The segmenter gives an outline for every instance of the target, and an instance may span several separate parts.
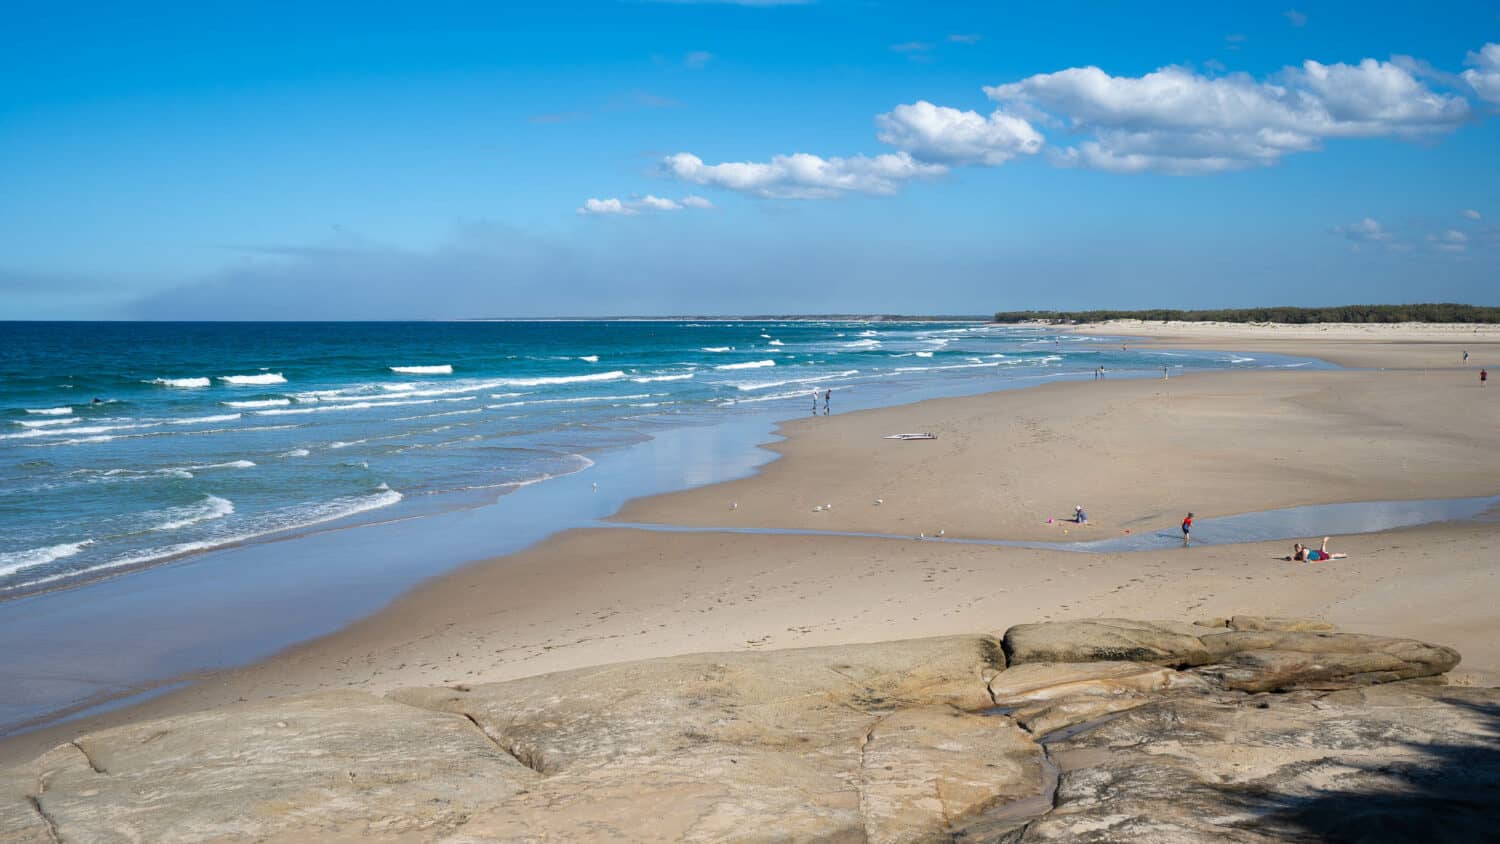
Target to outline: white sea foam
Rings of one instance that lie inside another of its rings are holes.
[[[650,398],[653,394],[589,396],[543,399],[538,399],[529,401],[509,402],[491,405],[486,405],[486,409],[499,409],[546,404],[569,403],[585,403],[616,400],[620,401]]]
[[[392,366],[388,368],[393,372],[404,374],[452,374],[453,368],[451,364],[445,364],[441,365],[425,365],[403,366]]]
[[[767,360],[721,365],[715,367],[716,370],[739,370],[772,367],[776,365],[774,360],[767,359]]]
[[[877,332],[873,330],[866,330],[861,332],[856,336],[865,337],[872,337],[879,336]]]
[[[752,382],[735,385],[738,390],[745,391],[756,391],[791,384],[823,382],[848,377],[859,374],[860,370],[854,369],[817,376],[811,376],[766,382]]]
[[[645,383],[687,380],[694,378],[694,373],[675,374],[637,377],[630,379],[636,383]]]
[[[916,357],[929,358],[933,357],[934,352],[930,351],[919,351],[914,353]]]
[[[173,420],[168,420],[167,424],[181,425],[207,423],[231,421],[237,420],[241,418],[242,414],[238,413],[225,414],[195,417]]]
[[[879,340],[863,339],[843,344],[843,348],[854,349],[876,349],[881,348],[882,344]]]
[[[270,407],[287,406],[292,403],[291,399],[285,398],[277,398],[273,399],[239,401],[224,401],[219,403],[225,406],[237,408],[245,408],[249,409]]]
[[[25,413],[36,415],[54,416],[63,415],[68,415],[73,413],[73,408],[70,406],[38,409],[26,409]]]
[[[335,498],[325,502],[291,507],[266,515],[261,528],[240,534],[161,547],[115,559],[105,563],[76,571],[64,572],[6,587],[0,591],[11,591],[21,588],[32,588],[65,579],[81,577],[115,569],[139,566],[196,552],[238,543],[268,535],[310,527],[393,505],[402,500],[403,496],[382,484],[373,494]],[[4,557],[0,554],[0,565],[5,563]],[[0,575],[8,573],[0,569]]]
[[[1003,361],[997,361],[986,363],[973,363],[942,365],[923,367],[898,367],[893,371],[902,373],[975,368],[994,367],[1002,365]]]
[[[769,341],[768,345],[773,346],[784,346],[783,342],[777,339],[773,339]]]
[[[794,399],[807,400],[808,393],[805,389],[792,392],[786,392],[748,398],[729,400],[719,403],[723,406]]]
[[[230,500],[209,494],[197,505],[172,508],[154,513],[143,514],[143,518],[161,518],[166,520],[148,529],[152,531],[167,531],[176,530],[204,522],[223,518],[235,512],[234,505]]]
[[[580,356],[578,360],[592,363],[596,363],[600,360],[598,355],[588,355],[586,356]]]
[[[0,553],[0,577],[8,576],[19,571],[76,555],[89,545],[93,544],[93,540],[84,540],[79,542],[59,544],[14,552]]]
[[[719,346],[715,347],[702,347],[701,350],[705,352],[718,353],[733,351],[735,347],[729,346]]]
[[[278,457],[305,457],[310,455],[310,451],[305,448],[298,448],[279,454]]]
[[[83,420],[77,417],[67,417],[65,418],[59,418],[40,420],[15,420],[17,424],[26,428],[38,428],[54,426],[77,424]]]
[[[196,465],[185,468],[191,471],[196,471],[231,468],[238,469],[254,468],[257,464],[248,460],[241,459],[225,462],[212,464]]]
[[[55,436],[74,436],[82,434],[101,434],[116,431],[156,427],[162,423],[145,423],[141,424],[109,425],[90,425],[79,427],[51,428],[29,428],[25,431],[8,434],[0,434],[0,439],[26,439]]]
[[[397,422],[412,421],[452,416],[473,414],[482,412],[482,408],[472,408],[463,410],[449,411],[432,414],[427,414],[405,417],[399,417],[392,420]]]
[[[147,382],[160,386],[179,388],[205,388],[211,385],[210,379],[206,377],[195,377],[169,378],[159,377]]]
[[[616,370],[607,372],[587,375],[525,378],[515,378],[499,379],[493,383],[497,386],[516,386],[521,387],[609,381],[625,378],[627,373]]]
[[[359,401],[316,406],[303,408],[280,408],[255,411],[256,415],[302,415],[314,413],[371,409],[376,408],[421,405],[449,402],[470,401],[476,397],[399,400],[373,401]]]
[[[254,375],[234,375],[220,376],[219,380],[227,384],[239,386],[252,385],[265,385],[286,383],[286,378],[280,373],[262,373]]]

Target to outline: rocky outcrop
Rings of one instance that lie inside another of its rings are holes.
[[[1125,661],[1179,667],[1214,666],[1201,672],[1229,689],[1253,692],[1304,689],[1336,689],[1444,674],[1459,663],[1459,653],[1449,648],[1408,640],[1336,632],[1333,626],[1318,620],[1235,616],[1222,624],[1181,625],[1169,622],[1111,619],[1019,625],[1006,632],[1002,643],[1010,665]]]
[[[1421,823],[1423,805],[1442,808],[1444,828],[1462,835],[1478,811],[1494,810],[1499,692],[1390,681],[1438,673],[1458,660],[1450,650],[1407,640],[1341,634],[1305,620],[1236,618],[1211,627],[1110,619],[1012,627],[1001,639],[970,636],[799,650],[695,655],[573,671],[498,684],[397,690],[385,698],[354,692],[329,693],[183,716],[85,735],[19,768],[0,772],[0,842],[352,840],[370,841],[793,840],[865,841],[1262,840],[1340,835],[1320,825],[1326,807],[1357,831],[1356,796],[1379,794],[1363,814],[1388,825]]]
[[[1495,736],[1500,724],[1500,692],[1487,690],[1435,687],[1402,683],[1323,695],[1303,693],[1242,699],[1213,696],[1169,696],[1132,710],[1074,737],[1046,745],[1061,771],[1053,810],[1031,822],[1017,840],[1027,842],[1209,841],[1492,842],[1500,808],[1500,758]]]
[[[1094,619],[1083,621],[1024,624],[1012,627],[1004,635],[1003,646],[1010,665],[1040,662],[1063,663],[1103,661],[1122,661],[1182,667],[1205,664],[1212,659],[1197,634],[1201,631],[1191,625],[1162,621],[1140,621],[1124,619]]]

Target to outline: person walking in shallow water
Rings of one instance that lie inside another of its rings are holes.
[[[831,389],[825,391],[823,398],[823,412],[825,416],[830,414]]]
[[[1190,533],[1194,514],[1190,511],[1182,522],[1181,528],[1183,539],[1183,546],[1186,547],[1190,545]]]

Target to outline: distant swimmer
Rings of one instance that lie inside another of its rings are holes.
[[[1285,558],[1290,561],[1317,562],[1339,559],[1344,559],[1349,556],[1344,553],[1330,553],[1327,549],[1329,538],[1324,536],[1320,548],[1314,549],[1295,542],[1293,554]]]
[[[1181,524],[1181,529],[1183,537],[1183,546],[1186,547],[1190,544],[1190,535],[1194,514],[1190,511]]]
[[[103,400],[97,396],[92,399],[92,404],[102,404]]]

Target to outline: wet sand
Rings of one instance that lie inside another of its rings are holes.
[[[369,689],[494,681],[589,665],[698,651],[781,648],[989,631],[1028,621],[1096,616],[1214,617],[1239,613],[1322,616],[1352,631],[1404,635],[1454,646],[1465,655],[1456,682],[1500,685],[1500,610],[1495,609],[1500,522],[1481,521],[1334,538],[1351,559],[1313,565],[1284,562],[1288,542],[1100,554],[965,545],[932,540],[656,532],[614,527],[572,531],[519,554],[481,562],[429,582],[358,624],[248,668],[218,674],[142,705],[0,741],[0,763],[25,758],[75,735],[117,723],[324,688]],[[791,422],[773,448],[784,456],[750,479],[630,503],[619,519],[711,526],[806,528],[1013,539],[1090,539],[1174,525],[1189,508],[1202,517],[1314,503],[1487,495],[1500,492],[1500,389],[1481,390],[1463,371],[1322,372],[1287,370],[1056,385]],[[1084,503],[1094,523],[1086,529],[1045,522]],[[936,441],[896,443],[881,434],[932,429]],[[1392,354],[1341,340],[1354,353],[1390,363]],[[1278,340],[1287,354],[1316,353]]]

